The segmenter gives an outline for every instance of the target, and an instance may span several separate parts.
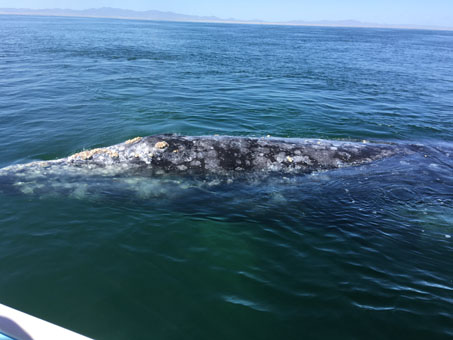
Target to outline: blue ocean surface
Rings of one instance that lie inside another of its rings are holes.
[[[0,168],[21,163],[65,157],[79,151],[119,143],[133,137],[157,134],[267,136],[418,144],[428,151],[385,159],[370,164],[297,176],[274,175],[245,181],[172,177],[109,177],[79,181],[76,187],[62,180],[47,181],[39,192],[19,181],[15,192],[7,191],[0,180],[0,302],[96,339],[384,339],[437,339],[453,337],[453,31],[159,22],[109,19],[14,16],[1,15],[0,26]]]

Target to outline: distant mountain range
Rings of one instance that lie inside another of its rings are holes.
[[[453,27],[443,27],[415,25],[393,25],[361,22],[356,20],[345,20],[331,21],[327,20],[315,21],[301,21],[301,20],[282,22],[270,22],[259,20],[240,20],[232,18],[225,19],[214,16],[200,16],[188,15],[171,12],[167,12],[155,10],[141,11],[105,7],[82,10],[60,9],[37,9],[15,8],[0,8],[0,14],[22,15],[58,16],[81,17],[112,18],[125,19],[148,20],[173,21],[194,22],[231,23],[266,24],[291,25],[310,26],[354,27],[398,28],[431,29],[453,29]]]
[[[181,21],[223,21],[222,19],[211,16],[197,16],[187,15],[170,12],[166,12],[154,10],[144,11],[138,11],[105,7],[100,8],[95,8],[83,10],[59,9],[28,9],[22,8],[18,9],[12,8],[0,8],[0,13],[5,14],[41,15],[56,16],[86,17],[117,18],[139,19],[148,20],[158,20]]]

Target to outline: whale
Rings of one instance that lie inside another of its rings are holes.
[[[185,136],[173,134],[163,134],[143,137],[136,137],[115,145],[81,151],[64,158],[13,165],[0,169],[0,190],[7,188],[25,193],[33,193],[44,190],[50,191],[67,188],[77,192],[95,183],[118,183],[122,177],[128,183],[134,178],[158,178],[164,174],[179,176],[189,175],[196,176],[239,177],[246,174],[275,175],[302,175],[320,171],[324,171],[367,164],[399,155],[405,155],[419,151],[421,146],[401,143],[294,138],[264,137],[213,136]]]
[[[1,174],[21,171],[26,172],[30,170],[60,168],[85,169],[93,171],[107,168],[118,173],[136,170],[149,170],[159,172],[184,172],[226,174],[232,172],[248,172],[252,171],[288,173],[306,173],[368,163],[399,154],[410,153],[414,145],[401,145],[393,143],[380,143],[365,141],[358,142],[315,139],[266,137],[262,138],[221,136],[185,136],[164,134],[144,137],[136,137],[115,145],[82,151],[61,159],[45,161],[38,161],[10,166],[0,170]]]

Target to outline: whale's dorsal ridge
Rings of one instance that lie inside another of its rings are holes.
[[[34,162],[2,169],[0,173],[19,171],[23,172],[32,169],[36,172],[46,169],[47,173],[58,170],[74,173],[81,169],[88,173],[95,173],[100,170],[116,174],[126,174],[130,171],[149,175],[155,172],[180,173],[219,174],[251,172],[270,173],[306,173],[368,163],[408,151],[406,147],[396,144],[374,143],[366,141],[360,142],[313,139],[273,137],[198,136],[184,136],[177,134],[159,134],[142,137],[135,137],[115,145],[82,151],[65,158],[44,162]]]

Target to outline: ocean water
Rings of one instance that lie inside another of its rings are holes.
[[[0,166],[65,157],[81,150],[118,143],[133,137],[157,134],[271,136],[422,144],[427,152],[391,158],[371,164],[301,176],[273,176],[244,181],[222,181],[211,179],[127,177],[119,186],[118,178],[109,177],[83,182],[75,188],[62,181],[47,182],[44,196],[25,189],[19,194],[0,189],[0,302],[96,339],[198,339],[404,338],[424,339],[453,337],[453,32],[413,30],[184,23],[74,18],[0,16]]]

